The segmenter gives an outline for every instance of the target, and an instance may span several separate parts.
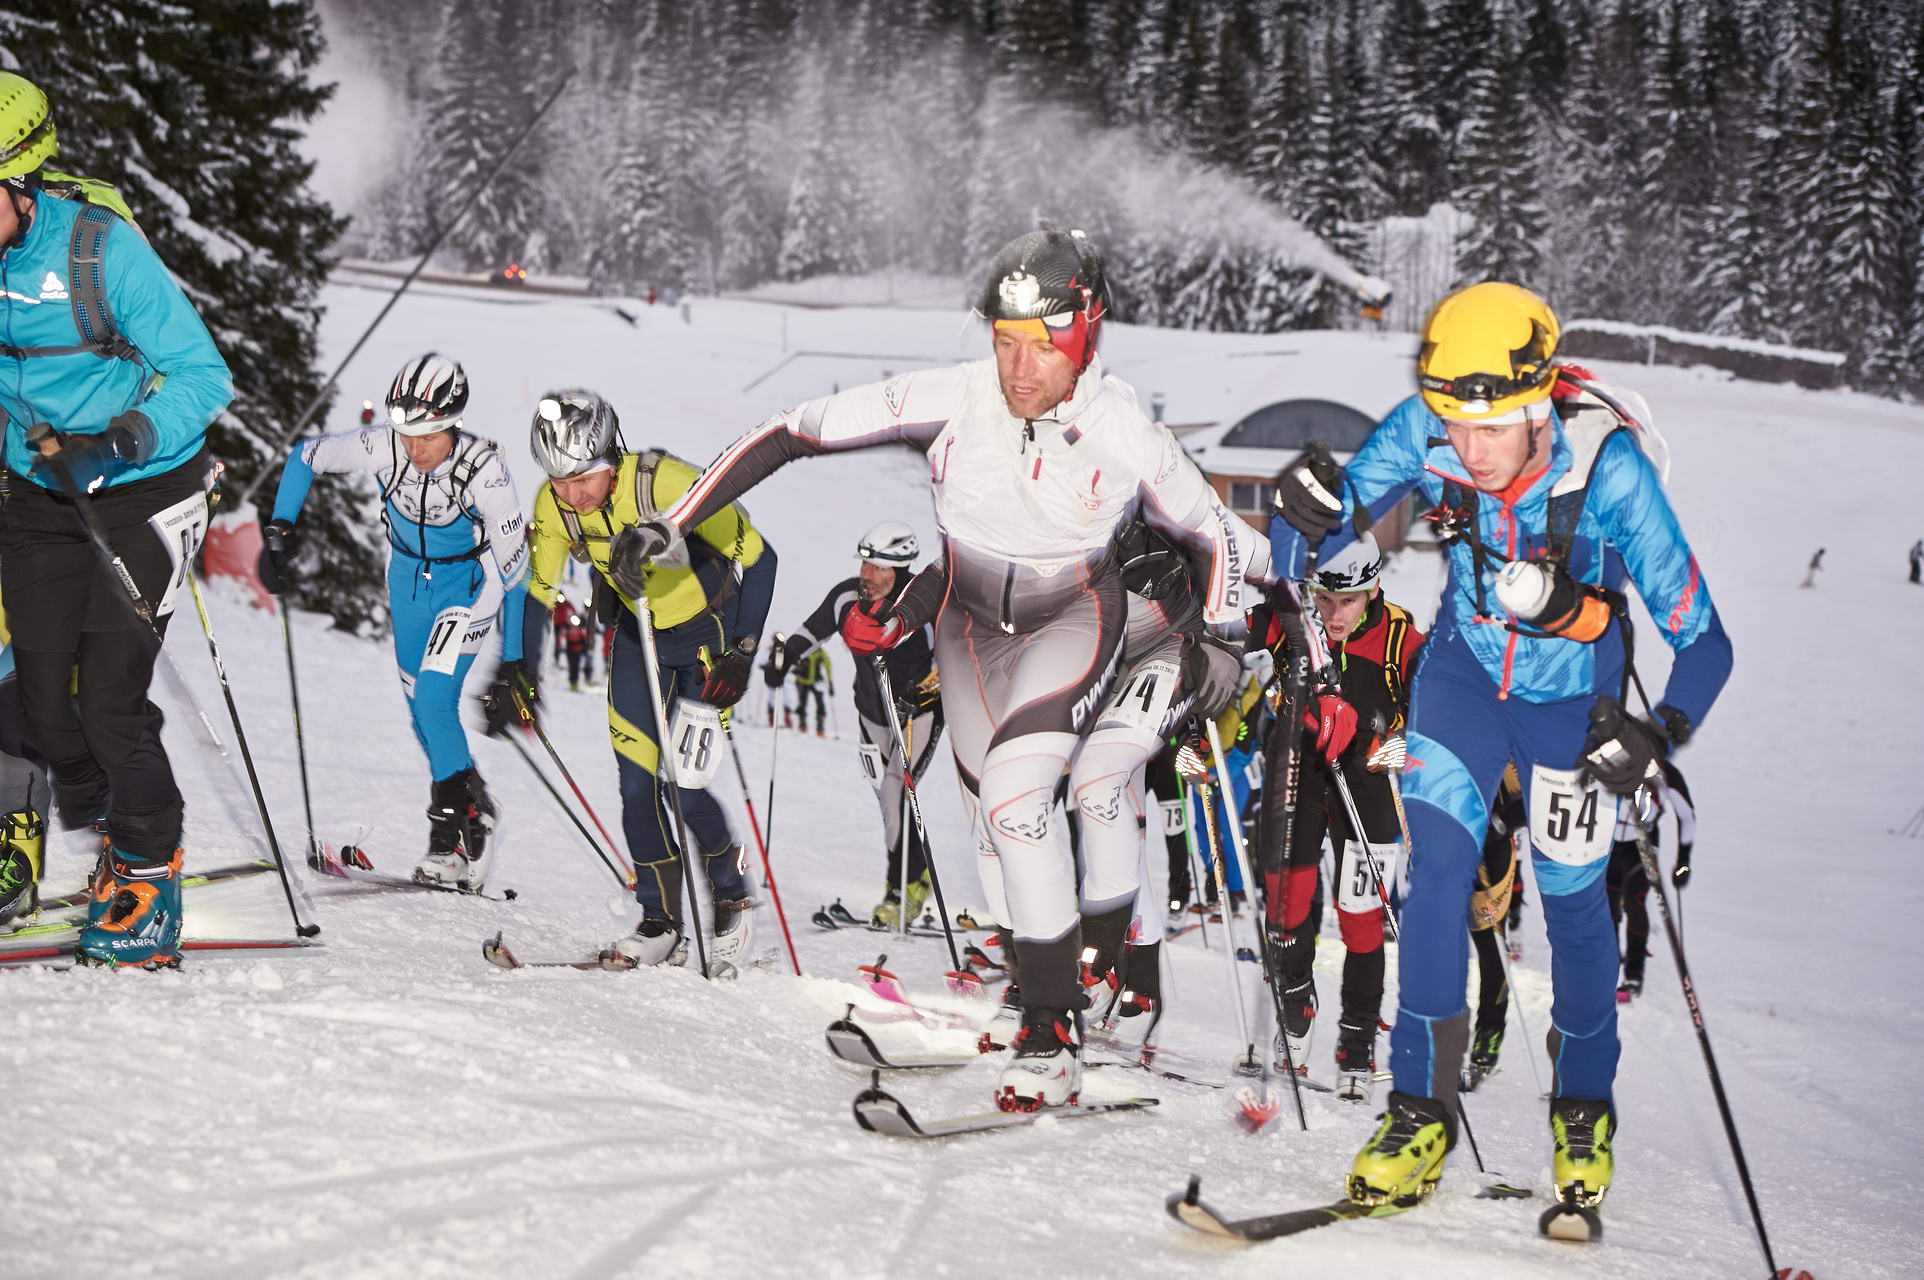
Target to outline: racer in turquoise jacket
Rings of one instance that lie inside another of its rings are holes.
[[[1480,284],[1446,297],[1427,322],[1419,362],[1419,393],[1394,408],[1344,469],[1305,454],[1280,476],[1271,533],[1274,562],[1301,577],[1312,541],[1324,559],[1415,489],[1431,504],[1450,569],[1437,616],[1414,677],[1407,745],[1411,874],[1400,930],[1399,1010],[1390,1045],[1395,1086],[1382,1125],[1356,1161],[1347,1190],[1358,1201],[1409,1207],[1433,1189],[1455,1132],[1457,1082],[1469,1035],[1466,914],[1491,805],[1507,762],[1516,760],[1528,802],[1535,876],[1553,951],[1553,1168],[1560,1195],[1594,1208],[1610,1185],[1617,1055],[1616,946],[1604,881],[1620,797],[1637,793],[1702,722],[1731,671],[1731,646],[1650,456],[1662,451],[1640,399],[1600,387],[1579,370],[1554,363],[1558,321],[1539,297],[1510,284]],[[1674,656],[1667,685],[1647,720],[1623,715],[1634,649],[1624,583],[1633,583]]]
[[[107,838],[77,956],[88,964],[153,966],[177,963],[181,925],[178,877],[183,806],[161,738],[162,716],[147,695],[160,640],[207,524],[205,430],[234,397],[231,376],[204,323],[109,187],[45,170],[57,147],[46,95],[19,75],[0,73],[0,410],[5,415],[6,523],[0,538],[0,587],[9,603],[18,681],[28,740],[49,763],[59,820],[67,829],[96,824]],[[113,552],[113,571],[95,537]]]

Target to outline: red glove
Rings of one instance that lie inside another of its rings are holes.
[[[845,617],[841,629],[842,637],[852,653],[864,656],[900,645],[908,636],[898,617],[892,614],[884,621],[877,620],[870,610],[879,612],[886,607],[883,601],[878,600],[854,606]]]
[[[1356,709],[1341,697],[1333,694],[1318,694],[1313,705],[1306,708],[1303,717],[1304,728],[1317,733],[1315,746],[1331,764],[1348,748],[1356,732],[1358,721]]]

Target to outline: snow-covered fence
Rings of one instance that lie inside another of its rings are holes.
[[[1840,386],[1845,356],[1834,352],[1788,346],[1741,338],[1687,332],[1665,327],[1596,319],[1577,319],[1565,324],[1559,350],[1563,356],[1673,365],[1709,365],[1751,380],[1792,383],[1815,390]]]

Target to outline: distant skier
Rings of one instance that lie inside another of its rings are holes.
[[[886,858],[885,891],[871,914],[871,922],[892,928],[918,915],[929,893],[928,854],[904,814],[904,773],[885,698],[896,703],[914,762],[914,777],[920,779],[933,755],[942,727],[938,678],[934,670],[929,629],[925,627],[886,654],[890,688],[883,690],[868,655],[856,655],[854,691],[862,764],[881,806]],[[908,586],[920,546],[911,527],[891,520],[874,526],[857,544],[858,575],[833,585],[818,607],[783,644],[785,665],[800,672],[808,668],[828,638],[838,636],[856,608],[893,609]],[[822,715],[818,701],[818,733]]]
[[[1816,576],[1822,567],[1822,561],[1826,551],[1825,547],[1819,547],[1813,555],[1808,565],[1806,577],[1800,585],[1804,588],[1810,588],[1814,586]]]
[[[1915,543],[1909,552],[1909,581],[1913,584],[1918,584],[1924,580],[1924,538]]]
[[[1603,1201],[1613,1174],[1617,953],[1604,880],[1617,800],[1660,776],[1659,762],[1700,727],[1731,669],[1731,645],[1646,448],[1658,448],[1641,402],[1554,362],[1560,325],[1544,300],[1514,285],[1485,282],[1448,295],[1427,318],[1416,363],[1420,392],[1390,411],[1345,469],[1311,453],[1292,461],[1279,478],[1271,532],[1279,571],[1300,571],[1313,544],[1325,563],[1349,544],[1361,512],[1380,520],[1415,489],[1433,506],[1450,576],[1412,688],[1407,805],[1414,854],[1400,927],[1399,1001],[1390,1054],[1395,1086],[1376,1133],[1357,1155],[1346,1188],[1352,1200],[1391,1211],[1412,1207],[1433,1192],[1456,1136],[1455,1096],[1470,1034],[1464,921],[1498,780],[1513,758],[1525,786],[1539,899],[1553,952],[1553,1176],[1558,1200],[1592,1209]],[[1675,658],[1651,719],[1631,719],[1620,706],[1628,680],[1626,578],[1633,582]]]
[[[1385,978],[1383,895],[1375,871],[1394,880],[1401,853],[1401,829],[1387,777],[1370,767],[1370,755],[1383,736],[1401,733],[1409,712],[1409,683],[1424,638],[1408,610],[1385,599],[1380,583],[1384,560],[1374,536],[1366,532],[1318,566],[1311,594],[1341,673],[1341,697],[1324,696],[1309,710],[1322,751],[1304,751],[1290,848],[1265,853],[1265,866],[1281,868],[1271,877],[1266,934],[1281,987],[1283,1018],[1274,1059],[1280,1069],[1288,1059],[1299,1073],[1307,1073],[1311,1028],[1319,1006],[1313,974],[1315,942],[1308,923],[1326,833],[1335,854],[1331,877],[1345,953],[1335,1057],[1338,1096],[1367,1103],[1373,1092],[1375,1049]],[[1274,777],[1264,787],[1272,806],[1264,829],[1279,839],[1285,825],[1281,805],[1290,788]],[[1339,769],[1366,830],[1355,833],[1337,789]],[[1273,769],[1283,768],[1282,752],[1274,749],[1266,757]],[[1381,733],[1355,733],[1358,723],[1381,726]]]
[[[579,691],[584,680],[592,684],[594,668],[594,645],[589,616],[578,609],[571,603],[564,599],[558,602],[554,614],[556,629],[556,641],[564,656],[568,670],[569,687],[571,691]]]
[[[995,914],[1008,928],[1019,963],[1023,1023],[995,1094],[1000,1107],[1025,1110],[1071,1102],[1081,1091],[1079,943],[1075,866],[1054,805],[1057,786],[1109,687],[1121,636],[1125,594],[1112,543],[1118,528],[1140,512],[1199,550],[1210,565],[1206,622],[1229,623],[1241,612],[1223,602],[1234,567],[1209,485],[1167,430],[1150,423],[1128,385],[1103,374],[1095,349],[1110,298],[1099,255],[1081,234],[1042,229],[1005,245],[984,273],[977,309],[993,323],[993,360],[924,370],[806,402],[767,420],[723,451],[681,502],[644,530],[633,549],[641,558],[670,551],[684,534],[787,462],[831,452],[909,444],[925,455],[946,545],[940,572],[922,571],[894,614],[874,619],[873,647],[884,649],[938,616],[936,647],[950,737],[978,840],[978,868]]]
[[[682,909],[685,883],[668,798],[659,780],[661,742],[668,736],[657,724],[637,612],[646,607],[655,630],[661,692],[670,717],[677,699],[698,699],[722,709],[734,706],[746,691],[773,590],[777,557],[739,506],[720,504],[690,528],[690,539],[649,563],[625,552],[642,528],[685,492],[696,473],[690,465],[659,449],[628,453],[621,445],[615,408],[592,390],[552,391],[538,402],[531,428],[531,452],[549,478],[534,497],[534,552],[527,590],[540,608],[529,611],[534,628],[541,626],[565,565],[578,555],[620,598],[608,676],[609,730],[620,778],[624,832],[633,861],[642,916],[633,933],[614,941],[611,950],[636,965],[683,964],[687,953]],[[709,788],[676,788],[693,846],[685,855],[708,879],[713,905],[710,967],[733,963],[747,945],[749,894],[743,854],[719,802]]]
[[[1636,839],[1636,818],[1628,805],[1619,821],[1606,876],[1613,922],[1623,926],[1621,976],[1617,994],[1620,1004],[1641,995],[1650,929],[1646,898],[1650,887]],[[1662,782],[1652,789],[1661,811],[1674,814],[1678,830],[1678,851],[1672,874],[1673,885],[1682,890],[1690,878],[1696,822],[1695,810],[1683,775],[1671,761],[1662,761]],[[1658,845],[1658,830],[1653,822],[1649,836],[1653,849]]]
[[[369,473],[380,487],[388,555],[386,579],[395,656],[412,723],[431,770],[428,849],[413,872],[415,880],[478,893],[486,883],[493,861],[496,806],[473,762],[461,717],[460,698],[468,671],[501,616],[499,680],[539,664],[539,648],[531,662],[523,664],[523,584],[528,562],[524,512],[496,444],[462,429],[470,386],[460,364],[433,351],[403,364],[386,398],[388,423],[305,439],[286,460],[257,568],[266,590],[279,596],[296,573],[299,518],[316,474]]]
[[[774,728],[777,705],[781,704],[783,715],[783,727],[788,727],[792,722],[792,713],[786,705],[782,692],[787,667],[784,649],[787,637],[778,631],[773,637],[767,655],[761,668],[764,678],[767,725]]]
[[[796,703],[793,714],[795,728],[806,734],[811,697],[814,705],[816,737],[826,737],[828,697],[833,695],[833,664],[828,654],[817,648],[789,666],[795,688]]]

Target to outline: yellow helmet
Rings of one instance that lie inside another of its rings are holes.
[[[38,171],[57,151],[55,130],[46,95],[33,83],[16,73],[0,72],[0,181]]]
[[[1423,401],[1439,417],[1475,420],[1502,415],[1549,397],[1555,378],[1554,358],[1560,337],[1560,326],[1548,303],[1529,290],[1507,283],[1484,282],[1461,289],[1439,302],[1425,324],[1418,364],[1418,381]]]

